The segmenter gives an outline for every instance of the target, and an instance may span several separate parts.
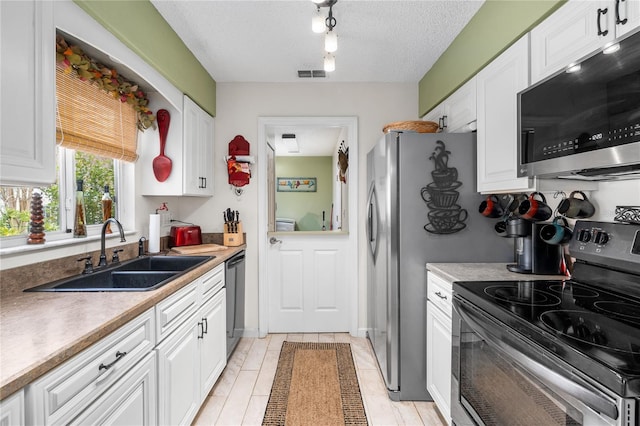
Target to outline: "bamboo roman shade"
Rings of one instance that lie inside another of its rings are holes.
[[[95,85],[80,79],[71,73],[66,73],[60,67],[56,67],[56,91],[58,115],[56,129],[56,136],[58,144],[66,148],[92,153],[101,156],[131,162],[137,161],[137,113],[130,105],[121,102],[119,98],[115,98]]]

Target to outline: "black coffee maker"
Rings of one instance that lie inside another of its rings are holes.
[[[479,213],[488,218],[503,218],[495,224],[495,230],[499,236],[515,239],[514,250],[515,264],[507,264],[507,269],[512,272],[532,274],[561,274],[563,269],[563,253],[562,246],[548,244],[540,237],[540,229],[545,225],[544,221],[549,219],[553,214],[546,202],[545,196],[537,191],[528,196],[521,194],[506,194],[500,198],[495,195],[490,195],[479,206]]]
[[[525,219],[519,218],[511,218],[506,221],[506,237],[514,238],[514,257],[515,263],[507,265],[507,269],[512,272],[534,274],[550,275],[561,274],[561,266],[563,258],[563,254],[562,247],[558,245],[551,245],[544,242],[540,236],[540,229],[546,223],[531,222]]]

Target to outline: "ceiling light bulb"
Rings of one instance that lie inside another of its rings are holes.
[[[331,72],[335,71],[335,56],[329,53],[327,53],[324,58],[324,70],[327,72]]]
[[[333,31],[327,31],[326,35],[325,36],[325,51],[329,52],[331,53],[336,51],[338,47],[337,34]]]
[[[320,33],[324,32],[326,27],[325,23],[325,19],[323,15],[321,13],[319,8],[318,8],[315,15],[313,16],[312,21],[312,31],[315,33]]]

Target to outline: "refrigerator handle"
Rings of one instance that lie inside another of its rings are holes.
[[[373,238],[373,233],[372,216],[372,212],[373,206],[371,202],[369,202],[368,209],[367,221],[369,233],[369,240],[371,243],[374,239]]]
[[[373,224],[374,195],[375,189],[374,183],[372,183],[369,193],[367,202],[368,206],[367,217],[367,224],[368,238],[369,242],[375,241],[373,230],[374,227]],[[373,254],[373,249],[372,252]]]

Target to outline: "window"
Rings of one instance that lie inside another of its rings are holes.
[[[70,238],[74,220],[76,181],[82,179],[89,235],[99,233],[103,221],[101,200],[104,193],[104,187],[108,185],[110,196],[114,200],[111,216],[117,219],[119,210],[120,176],[125,165],[119,161],[89,153],[58,147],[58,177],[56,183],[46,187],[0,187],[0,236],[3,240],[3,247],[24,244],[29,231],[31,197],[34,191],[39,191],[42,195],[45,231],[47,241]]]

